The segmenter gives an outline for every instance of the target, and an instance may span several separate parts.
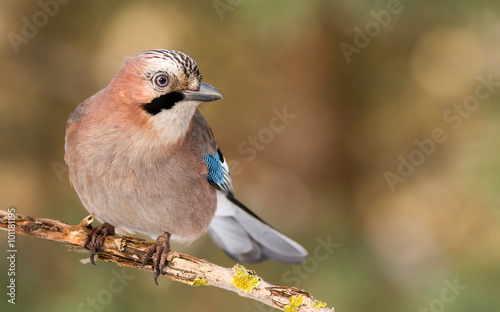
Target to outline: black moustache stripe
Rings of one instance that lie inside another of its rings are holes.
[[[172,108],[176,103],[183,100],[185,96],[179,92],[172,92],[163,95],[154,99],[149,103],[143,104],[142,106],[145,111],[153,116],[159,113],[165,109],[167,110]]]

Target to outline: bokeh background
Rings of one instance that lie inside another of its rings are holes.
[[[494,311],[500,309],[500,191],[500,105],[500,21],[498,1],[367,1],[233,0],[197,1],[41,1],[0,1],[0,210],[15,206],[19,213],[78,223],[87,214],[70,185],[63,159],[65,123],[72,108],[105,86],[119,69],[123,58],[155,47],[184,51],[197,61],[205,81],[223,91],[225,100],[201,106],[231,166],[236,195],[264,219],[304,245],[312,254],[304,265],[293,266],[272,262],[247,266],[272,283],[303,288],[338,311]],[[53,242],[17,236],[17,305],[8,304],[6,295],[0,295],[0,311],[268,311],[268,307],[212,287],[191,287],[162,278],[156,287],[149,272],[124,269],[100,261],[96,267],[79,263],[86,255],[67,251],[66,247]],[[174,244],[174,248],[228,267],[234,264],[206,235],[189,246]],[[278,111],[293,115],[279,131],[268,130]],[[0,286],[7,289],[7,260],[0,257]],[[0,255],[7,249],[5,233],[0,233]],[[127,275],[126,282],[117,282],[116,275]]]

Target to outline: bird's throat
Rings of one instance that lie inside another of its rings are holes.
[[[177,142],[185,137],[190,127],[190,124],[199,102],[189,101],[180,101],[170,109],[161,111],[155,115],[150,116],[158,132],[159,138],[163,143],[170,144]]]

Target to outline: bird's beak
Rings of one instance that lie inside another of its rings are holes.
[[[180,92],[184,95],[184,100],[198,101],[207,102],[215,101],[223,98],[223,94],[217,89],[203,82],[200,82],[200,86],[199,90],[196,91],[186,90]]]

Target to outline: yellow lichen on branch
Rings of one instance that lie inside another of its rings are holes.
[[[286,312],[297,312],[302,304],[304,303],[305,299],[305,297],[301,295],[296,295],[291,297],[289,304],[285,306],[283,310]]]
[[[253,272],[238,264],[231,268],[225,268],[186,254],[171,251],[167,258],[168,262],[163,272],[167,276],[176,281],[195,286],[214,286],[234,292],[240,295],[263,303],[280,310],[298,312],[335,311],[325,307],[324,303],[316,300],[308,292],[292,287],[270,285]],[[85,217],[78,225],[70,225],[60,221],[16,214],[14,222],[8,212],[0,210],[0,229],[12,231],[12,224],[15,223],[15,233],[59,242],[78,247],[74,250],[87,253],[83,245],[93,219],[92,216]],[[106,238],[101,251],[97,255],[98,259],[137,269],[152,271],[152,264],[141,265],[141,259],[152,243],[132,236],[115,236]]]
[[[202,278],[196,277],[193,282],[192,285],[195,286],[210,286],[204,278]]]
[[[246,268],[239,264],[237,265],[236,266],[236,275],[232,280],[233,285],[237,288],[242,290],[243,292],[248,293],[252,291],[254,289],[259,286],[260,282],[260,280],[256,277],[254,272],[248,272]]]
[[[311,303],[311,305],[314,309],[319,310],[327,306],[326,305],[324,302],[318,301],[314,301],[316,302]]]

